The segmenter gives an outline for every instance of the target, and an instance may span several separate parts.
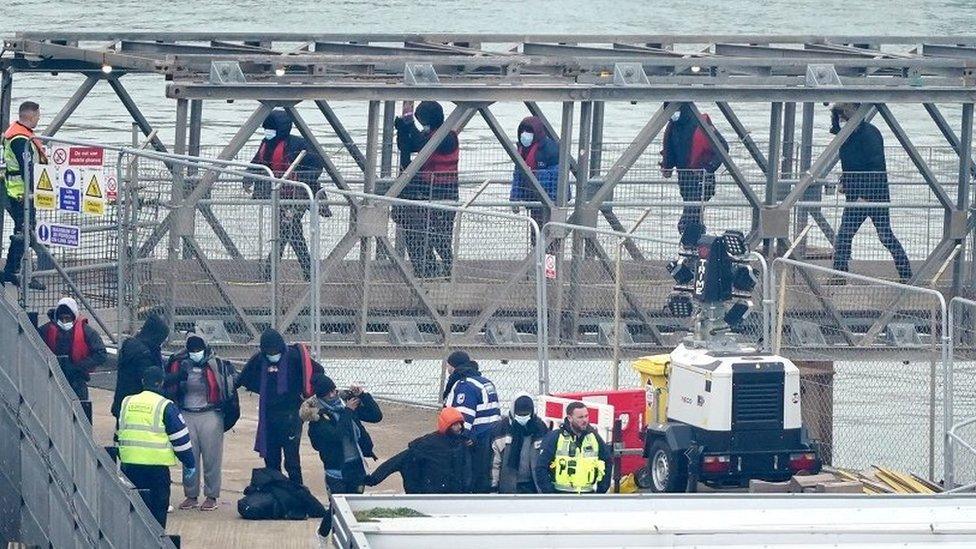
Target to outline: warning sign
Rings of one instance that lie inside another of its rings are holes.
[[[108,176],[105,180],[105,184],[106,198],[111,202],[117,201],[118,186],[116,177],[112,176]]]
[[[38,165],[33,173],[34,201],[34,207],[39,210],[55,210],[55,198],[54,173],[53,168],[46,166]]]
[[[105,196],[101,186],[99,172],[92,171],[90,172],[85,172],[83,181],[85,181],[84,188],[85,189],[83,198],[82,211],[86,214],[97,216],[103,216],[105,213]]]
[[[548,253],[545,257],[545,277],[548,279],[556,279],[556,256]]]
[[[51,169],[45,166],[36,166],[40,169],[35,170],[35,180],[34,189],[38,192],[54,192],[53,180],[51,174],[52,173]]]
[[[75,226],[41,222],[37,224],[36,234],[38,241],[49,246],[56,246],[68,248],[76,248],[80,247],[80,228]]]
[[[62,166],[67,162],[68,158],[68,153],[66,148],[62,147],[57,147],[52,151],[51,157],[55,165]]]
[[[70,147],[68,155],[68,165],[73,166],[100,167],[103,165],[104,157],[104,149],[97,147]]]

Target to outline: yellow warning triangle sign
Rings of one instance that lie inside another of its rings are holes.
[[[97,174],[93,174],[88,184],[85,192],[85,196],[90,198],[101,199],[103,198],[102,190],[101,190],[99,182],[97,178]]]
[[[52,182],[50,177],[46,168],[42,168],[38,181],[36,191],[42,191],[53,192],[54,190]]]

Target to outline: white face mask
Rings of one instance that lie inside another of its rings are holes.
[[[676,122],[680,119],[681,115],[681,114],[680,110],[675,112],[675,113],[671,115],[671,121]]]
[[[270,363],[274,364],[278,363],[281,357],[281,353],[277,353],[279,354],[270,355],[266,355],[266,357]]]
[[[276,130],[272,129],[264,129],[264,139],[267,140],[272,140],[276,137],[277,133]]]
[[[193,352],[189,352],[188,355],[191,360],[196,363],[200,363],[204,357],[205,351],[197,351]]]
[[[512,416],[513,420],[523,426],[527,424],[527,423],[531,418],[531,414],[527,415],[523,415],[513,414]]]
[[[531,132],[522,132],[519,137],[520,144],[524,147],[530,147],[534,140],[534,134]]]
[[[69,331],[73,328],[74,324],[74,322],[67,322],[57,321],[57,325],[63,330],[65,331]]]

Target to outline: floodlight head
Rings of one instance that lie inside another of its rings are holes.
[[[671,314],[677,317],[684,318],[691,317],[694,313],[694,303],[690,295],[686,293],[672,293],[668,299],[666,307]]]
[[[731,305],[724,316],[725,321],[729,326],[734,327],[738,325],[749,316],[752,310],[752,302],[747,300],[738,300]]]
[[[706,230],[703,224],[697,223],[692,223],[687,225],[681,235],[680,243],[682,247],[689,248],[695,247]]]
[[[739,257],[746,255],[749,251],[744,234],[740,231],[734,230],[726,230],[722,237],[727,252],[730,256]]]
[[[682,258],[668,263],[667,270],[678,284],[681,285],[689,284],[694,278],[694,272],[688,265],[686,258]]]
[[[734,268],[732,275],[732,284],[733,292],[751,292],[755,287],[757,283],[757,278],[755,273],[749,265],[739,265]]]

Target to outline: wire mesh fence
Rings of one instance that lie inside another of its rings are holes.
[[[857,468],[880,464],[936,479],[943,479],[944,381],[948,366],[946,343],[946,305],[940,294],[932,290],[912,287],[786,259],[776,259],[773,266],[778,275],[777,350],[793,359],[800,366],[804,421],[812,437],[820,443],[825,461],[835,466]]]
[[[949,338],[951,354],[951,367],[949,392],[951,415],[949,419],[951,436],[947,434],[951,450],[951,475],[947,474],[947,486],[953,488],[962,486],[971,491],[976,484],[976,424],[973,420],[976,419],[976,302],[957,296],[949,302]]]

